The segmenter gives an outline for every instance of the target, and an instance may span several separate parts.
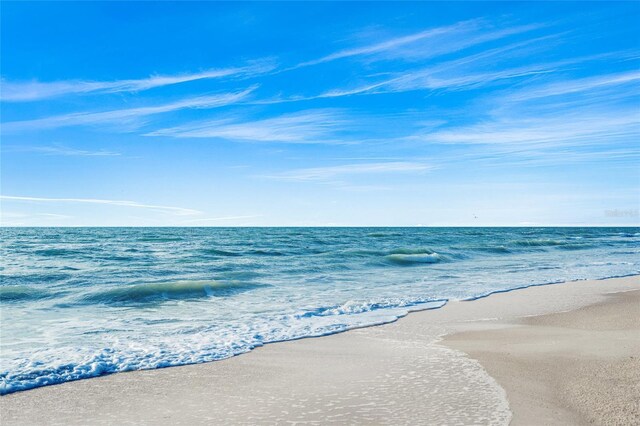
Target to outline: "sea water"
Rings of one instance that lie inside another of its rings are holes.
[[[640,228],[1,228],[0,307],[0,394],[122,371],[157,368],[217,360],[243,353],[266,343],[324,335],[359,327],[392,321],[412,310],[440,308],[450,300],[472,299],[515,288],[574,280],[606,278],[640,274]]]

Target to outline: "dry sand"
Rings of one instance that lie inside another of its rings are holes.
[[[457,333],[446,337],[444,343],[450,347],[462,350],[481,363],[491,376],[506,390],[513,415],[513,425],[587,424],[610,425],[640,425],[640,291],[613,294],[603,302],[567,312],[527,318],[515,321],[502,321],[498,323],[505,328]]]
[[[640,277],[596,281],[586,281],[536,287],[495,295],[472,302],[452,302],[442,309],[414,313],[394,323],[351,331],[336,335],[268,345],[241,356],[206,364],[118,374],[15,393],[0,398],[1,425],[26,424],[351,424],[507,424],[513,417],[513,424],[638,424],[638,357],[640,353]]]

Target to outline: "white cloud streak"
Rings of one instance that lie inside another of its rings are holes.
[[[397,48],[421,40],[453,32],[459,32],[463,30],[468,30],[474,23],[474,21],[466,21],[452,25],[426,30],[405,36],[390,39],[377,43],[350,49],[345,49],[317,59],[300,63],[297,67],[308,66],[356,56],[369,55]]]
[[[479,20],[469,20],[446,26],[424,30],[413,34],[392,38],[379,42],[359,47],[341,50],[317,59],[303,62],[292,68],[315,65],[341,59],[364,56],[369,57],[376,55],[380,59],[389,59],[406,58],[410,59],[434,57],[462,50],[472,46],[507,37],[513,35],[538,29],[542,26],[537,24],[518,26],[495,31],[490,30],[484,33],[478,32],[486,26]]]
[[[406,73],[397,77],[378,83],[368,85],[353,89],[328,91],[318,97],[322,98],[328,98],[364,94],[395,93],[417,90],[457,90],[474,88],[504,80],[520,78],[554,72],[555,68],[546,68],[542,65],[492,72],[471,74],[463,74],[459,76],[445,77],[431,69],[420,70]]]
[[[74,156],[87,157],[109,157],[120,156],[121,154],[117,152],[105,150],[97,150],[95,151],[79,149],[56,144],[51,146],[23,146],[25,147],[16,146],[4,147],[3,152],[28,152],[41,153],[45,155]]]
[[[230,77],[243,77],[256,75],[274,70],[274,65],[267,63],[259,63],[255,65],[243,67],[209,70],[195,73],[170,76],[156,75],[141,79],[134,79],[111,81],[84,81],[30,82],[12,82],[4,80],[0,82],[0,100],[7,102],[18,102],[35,101],[69,95],[77,95],[144,91],[155,88],[200,80]]]
[[[253,87],[240,92],[188,98],[174,102],[161,105],[113,110],[101,112],[84,112],[67,114],[31,120],[8,122],[2,125],[3,132],[24,131],[34,129],[45,129],[75,126],[81,126],[107,124],[115,124],[124,128],[137,127],[140,119],[152,115],[187,109],[204,109],[221,107],[236,103],[248,96],[257,87]]]
[[[482,52],[429,66],[391,74],[391,76],[382,80],[374,81],[350,88],[329,90],[316,96],[302,99],[329,98],[366,94],[397,93],[418,90],[467,90],[507,80],[518,79],[544,74],[551,74],[573,65],[594,61],[628,57],[629,52],[612,52],[603,54],[570,58],[556,61],[495,70],[496,63],[512,56],[520,56],[532,49],[541,49],[546,41],[558,38],[561,34],[555,34],[526,40],[487,50]]]
[[[299,181],[303,182],[314,181],[328,181],[335,178],[353,175],[368,175],[386,173],[386,174],[401,173],[422,173],[432,169],[432,166],[423,163],[411,162],[381,162],[377,163],[365,163],[323,167],[298,169],[283,172],[278,174],[267,176],[272,179],[288,181]]]
[[[572,94],[610,88],[617,86],[640,82],[640,71],[632,71],[606,75],[593,76],[589,77],[562,81],[530,87],[517,91],[507,97],[506,100],[513,102],[519,102],[555,96]]]
[[[580,111],[573,113],[566,112],[560,115],[535,117],[503,118],[468,126],[463,126],[448,130],[444,130],[424,135],[419,138],[426,141],[446,144],[509,145],[525,147],[564,146],[606,144],[617,139],[640,135],[640,115],[639,111],[621,109],[616,111]]]
[[[189,216],[202,214],[202,212],[197,210],[179,207],[156,205],[144,204],[133,201],[94,199],[74,198],[54,198],[36,197],[16,196],[0,195],[0,200],[43,203],[71,203],[92,204],[118,206],[143,209],[153,210],[177,216]]]
[[[321,109],[317,110],[308,110],[255,121],[240,121],[229,119],[203,121],[173,128],[163,129],[148,133],[147,136],[167,136],[179,138],[218,138],[230,140],[262,142],[301,143],[332,143],[334,134],[347,124],[347,120],[339,116],[336,110]]]
[[[554,73],[569,65],[608,58],[615,54],[598,55],[573,58],[551,62],[509,68],[498,71],[486,71],[480,72],[476,69],[489,65],[510,51],[534,42],[534,40],[527,41],[494,49],[466,57],[441,63],[436,65],[394,74],[390,78],[353,88],[330,90],[315,97],[318,98],[327,98],[365,94],[396,93],[417,90],[456,90],[471,89],[506,80],[523,78],[537,75]]]

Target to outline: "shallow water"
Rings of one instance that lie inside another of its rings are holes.
[[[392,321],[413,309],[438,308],[451,299],[469,299],[518,287],[580,279],[596,279],[640,273],[640,228],[1,228],[2,256],[0,294],[0,390],[3,394],[45,385],[121,371],[203,362],[230,357],[269,342],[334,333],[355,327]]]

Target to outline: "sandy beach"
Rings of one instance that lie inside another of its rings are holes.
[[[623,425],[640,424],[640,290],[609,295],[604,301],[572,311],[493,323],[501,325],[499,329],[487,328],[483,330],[462,332],[446,337],[444,343],[450,347],[461,350],[480,362],[490,375],[506,390],[513,415],[512,424],[580,424]]]
[[[535,287],[498,294],[474,301],[452,302],[442,309],[416,312],[391,324],[359,329],[336,335],[267,345],[244,355],[217,362],[157,370],[123,373],[15,393],[0,398],[2,425],[69,424],[484,424],[639,424],[640,414],[637,402],[640,398],[640,280],[639,276],[597,281],[582,281]]]
[[[640,425],[640,1],[341,1],[20,1],[1,4],[0,152],[0,426],[79,425],[254,425],[471,426]]]

